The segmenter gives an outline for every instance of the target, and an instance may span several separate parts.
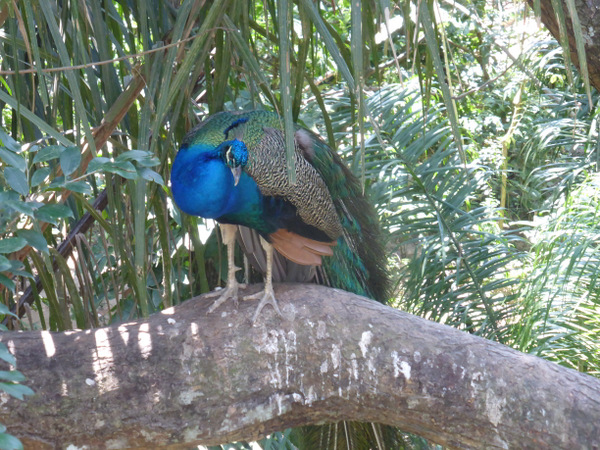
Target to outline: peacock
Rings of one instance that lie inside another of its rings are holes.
[[[221,230],[228,257],[228,274],[226,287],[208,310],[213,311],[229,298],[237,299],[239,285],[235,277],[234,248],[237,237],[251,259],[265,275],[264,291],[243,299],[261,299],[252,320],[256,322],[264,306],[270,304],[281,315],[274,293],[272,281],[286,279],[292,271],[296,280],[319,282],[385,302],[388,295],[388,276],[386,272],[383,246],[374,209],[362,193],[362,185],[337,155],[315,134],[297,125],[295,129],[295,151],[296,183],[290,183],[287,172],[285,142],[281,118],[273,112],[256,110],[247,112],[222,112],[208,117],[186,135],[172,165],[171,184],[173,199],[180,209],[187,214],[214,219],[221,224]],[[262,260],[259,246],[263,248],[266,260]],[[260,246],[252,238],[259,236]]]
[[[264,291],[243,299],[261,299],[251,321],[255,324],[264,306],[270,304],[281,315],[273,290],[272,281],[311,281],[346,290],[383,302],[388,299],[389,284],[378,220],[373,207],[362,193],[362,185],[335,152],[313,133],[296,125],[294,137],[295,151],[296,183],[290,183],[287,172],[285,142],[281,118],[275,113],[264,111],[222,112],[208,117],[186,135],[172,165],[171,184],[174,202],[187,214],[214,219],[220,223],[223,241],[227,248],[228,276],[225,289],[214,294],[220,297],[208,308],[211,313],[230,297],[237,301],[239,285],[235,275],[234,251],[236,240],[251,262],[264,276]],[[353,422],[341,422],[337,424],[308,428],[298,434],[304,448],[375,448],[398,448],[398,430],[386,426]]]

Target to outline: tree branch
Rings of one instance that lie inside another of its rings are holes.
[[[27,446],[64,448],[70,445],[104,448],[171,445],[175,448],[255,439],[285,428],[345,419],[393,425],[453,448],[594,448],[600,445],[600,380],[486,340],[393,309],[355,295],[320,286],[280,284],[275,288],[285,320],[266,307],[254,328],[250,322],[256,302],[240,302],[237,310],[231,301],[207,317],[206,312],[212,300],[197,298],[144,320],[100,329],[61,333],[39,332],[3,333],[0,338],[16,356],[18,367],[37,394],[24,401],[0,396],[0,421]]]

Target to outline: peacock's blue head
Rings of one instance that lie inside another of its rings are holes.
[[[242,170],[248,162],[248,150],[244,142],[237,139],[222,142],[221,146],[222,156],[225,163],[231,170],[234,178],[234,185],[238,185]]]

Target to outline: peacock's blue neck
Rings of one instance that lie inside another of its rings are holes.
[[[205,218],[220,219],[225,222],[244,224],[241,221],[245,215],[252,215],[253,211],[262,204],[262,197],[256,184],[250,176],[243,172],[238,184],[234,187],[234,179],[230,169],[223,160],[220,149],[201,145],[194,146],[180,149],[172,165],[171,180],[172,191],[174,200],[181,210],[188,214],[200,216]]]

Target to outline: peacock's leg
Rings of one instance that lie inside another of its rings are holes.
[[[221,224],[220,227],[223,241],[227,248],[228,266],[228,277],[225,289],[208,294],[208,296],[214,296],[219,295],[219,297],[211,306],[207,313],[211,313],[225,301],[231,297],[236,303],[238,299],[238,289],[240,286],[236,279],[235,274],[240,268],[235,266],[234,257],[236,233],[237,233],[237,225]]]
[[[270,304],[281,317],[282,315],[274,294],[272,283],[273,247],[268,242],[261,237],[260,240],[263,247],[266,253],[266,261],[267,265],[266,274],[264,278],[264,290],[261,292],[243,297],[243,300],[261,299],[261,300],[253,316],[252,322],[255,323],[261,311],[265,305]]]

